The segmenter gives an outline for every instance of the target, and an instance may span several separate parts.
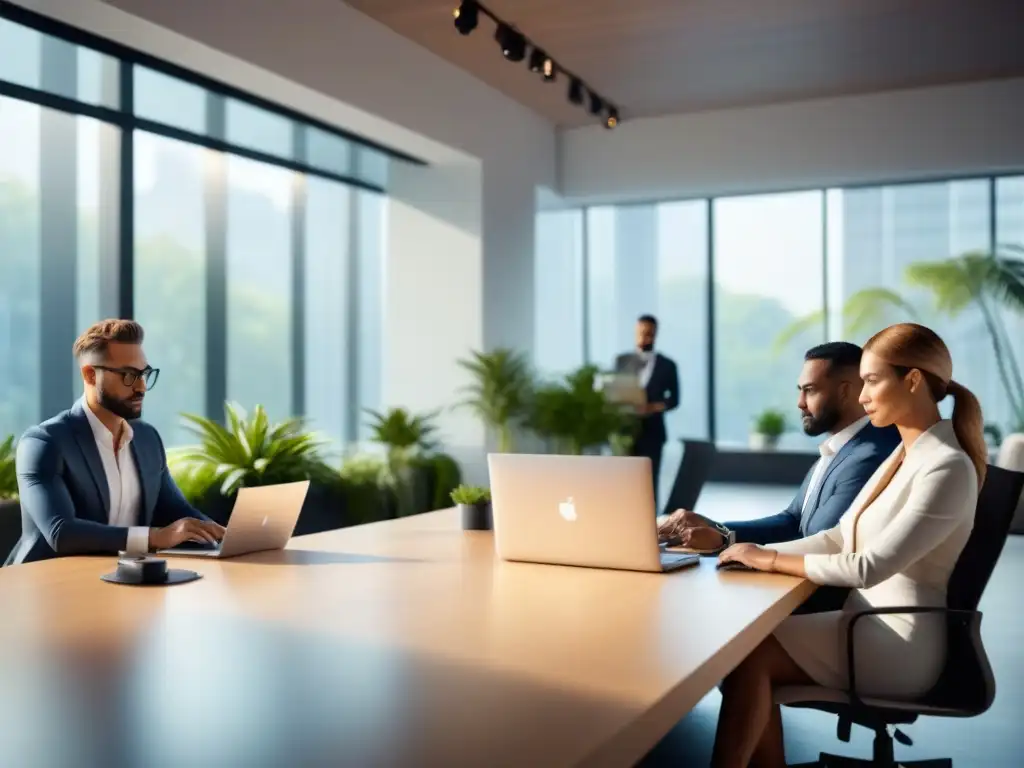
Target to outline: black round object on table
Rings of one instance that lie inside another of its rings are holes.
[[[201,574],[193,571],[180,569],[168,569],[166,559],[147,557],[124,556],[119,558],[117,568],[114,572],[102,575],[101,580],[111,583],[138,586],[167,586],[177,584],[187,583],[201,578]]]

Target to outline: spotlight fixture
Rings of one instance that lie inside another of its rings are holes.
[[[524,36],[512,27],[503,22],[498,24],[495,34],[495,39],[499,45],[505,58],[510,61],[519,62],[525,58],[526,50],[526,41]]]
[[[544,81],[550,82],[555,79],[555,65],[553,60],[541,49],[535,47],[530,53],[529,67],[530,71],[537,73],[542,73]]]
[[[546,58],[543,64],[542,71],[542,75],[545,82],[553,82],[556,77],[556,69],[554,61],[550,58]]]
[[[568,91],[568,98],[570,102],[576,105],[583,105],[583,90],[582,81],[578,78],[574,77],[571,81]]]
[[[468,35],[477,28],[481,14],[495,23],[494,38],[506,60],[514,62],[524,61],[529,53],[528,67],[531,72],[540,74],[544,82],[556,81],[559,71],[569,80],[567,97],[572,104],[586,108],[589,113],[601,119],[606,128],[615,128],[619,121],[618,111],[608,100],[597,93],[577,75],[558,64],[545,49],[529,39],[512,24],[501,19],[479,0],[462,0],[453,11],[455,29],[462,35]]]
[[[465,0],[453,11],[454,21],[454,25],[460,34],[467,35],[471,33],[478,25],[479,6],[476,0]]]

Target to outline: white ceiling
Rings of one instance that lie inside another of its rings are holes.
[[[737,107],[1024,75],[1024,0],[490,0],[484,3],[620,108],[622,119]],[[597,122],[582,108],[567,102],[565,78],[548,85],[524,64],[504,61],[493,38],[494,24],[482,16],[478,28],[465,38],[454,29],[452,11],[459,0],[344,0],[352,6],[462,68],[564,128]]]

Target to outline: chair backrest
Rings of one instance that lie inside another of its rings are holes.
[[[718,451],[714,444],[706,441],[690,440],[683,440],[683,455],[668,499],[661,514],[669,514],[677,509],[694,509],[702,489],[711,473],[711,469]]]
[[[989,466],[984,484],[979,494],[973,530],[951,576],[947,591],[947,607],[975,612],[1006,542],[1017,502],[1024,487],[1024,473]],[[926,698],[927,703],[956,709],[965,714],[979,714],[990,708],[995,696],[995,680],[981,640],[980,615],[951,615],[948,621],[947,661],[942,677]]]
[[[1024,485],[1024,473],[1012,471],[989,465],[987,469],[986,479],[979,493],[973,530],[965,547],[960,556],[949,581],[947,592],[947,605],[951,608],[966,610],[977,610],[983,592],[988,583],[1007,540],[1011,523]]]

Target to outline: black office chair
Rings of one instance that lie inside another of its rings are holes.
[[[979,496],[973,531],[950,578],[947,594],[947,607],[888,607],[859,612],[852,616],[848,629],[849,691],[842,691],[813,686],[796,686],[776,689],[775,702],[789,706],[815,709],[836,714],[839,718],[837,738],[849,742],[852,723],[875,730],[873,759],[869,761],[821,753],[819,762],[792,767],[799,768],[871,765],[885,767],[952,768],[952,759],[895,762],[893,738],[905,745],[912,745],[911,739],[896,727],[890,736],[889,727],[912,723],[921,715],[943,717],[971,717],[984,713],[991,705],[995,696],[995,681],[981,640],[979,602],[1005,544],[1018,499],[1024,487],[1024,474],[990,466]],[[872,697],[860,697],[855,690],[853,628],[860,617],[872,614],[943,613],[948,619],[947,664],[937,684],[924,698],[912,702]]]
[[[683,439],[683,455],[668,499],[662,513],[667,515],[678,509],[694,510],[701,491],[711,473],[711,469],[718,451],[714,444],[706,441]]]

